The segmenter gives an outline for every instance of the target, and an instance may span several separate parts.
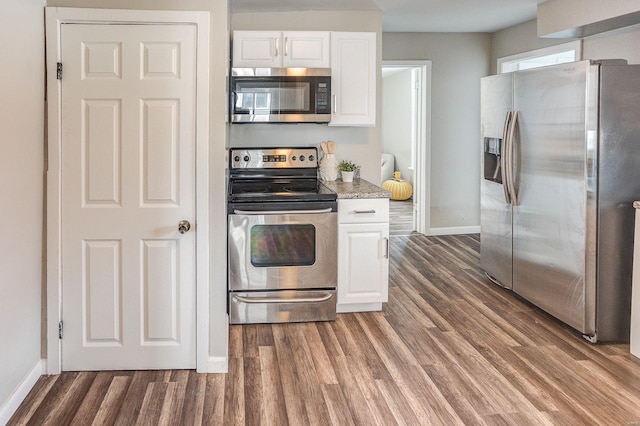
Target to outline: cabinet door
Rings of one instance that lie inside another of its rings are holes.
[[[388,301],[388,275],[389,227],[388,223],[367,223],[363,224],[339,224],[338,253],[338,304],[381,303]]]
[[[233,36],[233,58],[232,67],[269,68],[277,68],[282,67],[282,33],[271,31],[234,31]]]
[[[376,121],[376,33],[348,32],[331,32],[331,39],[332,99],[333,105],[332,119],[329,125],[334,126],[374,126]]]
[[[319,31],[297,31],[283,33],[283,67],[330,68],[330,33]]]

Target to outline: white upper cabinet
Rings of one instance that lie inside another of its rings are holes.
[[[293,68],[297,67],[316,68],[330,68],[330,32],[314,31],[290,31],[286,32],[272,31],[233,31],[233,57],[232,66],[238,68],[244,67],[257,68]]]
[[[376,120],[376,65],[376,34],[372,32],[331,32],[332,107],[332,118],[329,126],[375,126]]]

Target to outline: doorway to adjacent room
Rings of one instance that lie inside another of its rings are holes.
[[[413,195],[409,200],[399,201],[392,200],[390,207],[391,223],[395,224],[390,230],[391,235],[407,235],[414,231],[424,234],[429,234],[430,224],[430,142],[431,114],[431,61],[383,61],[382,70],[382,118],[383,162],[381,169],[381,182],[392,178],[392,173],[397,170],[413,187]]]

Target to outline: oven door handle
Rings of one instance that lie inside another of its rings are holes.
[[[272,215],[295,214],[314,214],[329,213],[333,211],[331,207],[325,209],[307,210],[298,210],[264,211],[253,211],[235,209],[234,214],[247,215]]]
[[[315,303],[322,302],[328,300],[332,297],[332,293],[326,292],[324,296],[318,297],[306,297],[294,298],[262,297],[249,297],[237,295],[233,296],[236,300],[243,303],[252,304],[264,303],[268,304],[281,303]]]

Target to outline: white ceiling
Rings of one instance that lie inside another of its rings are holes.
[[[233,13],[326,10],[381,10],[383,18],[383,31],[388,32],[493,32],[536,18],[536,5],[546,0],[231,0],[231,9]]]

